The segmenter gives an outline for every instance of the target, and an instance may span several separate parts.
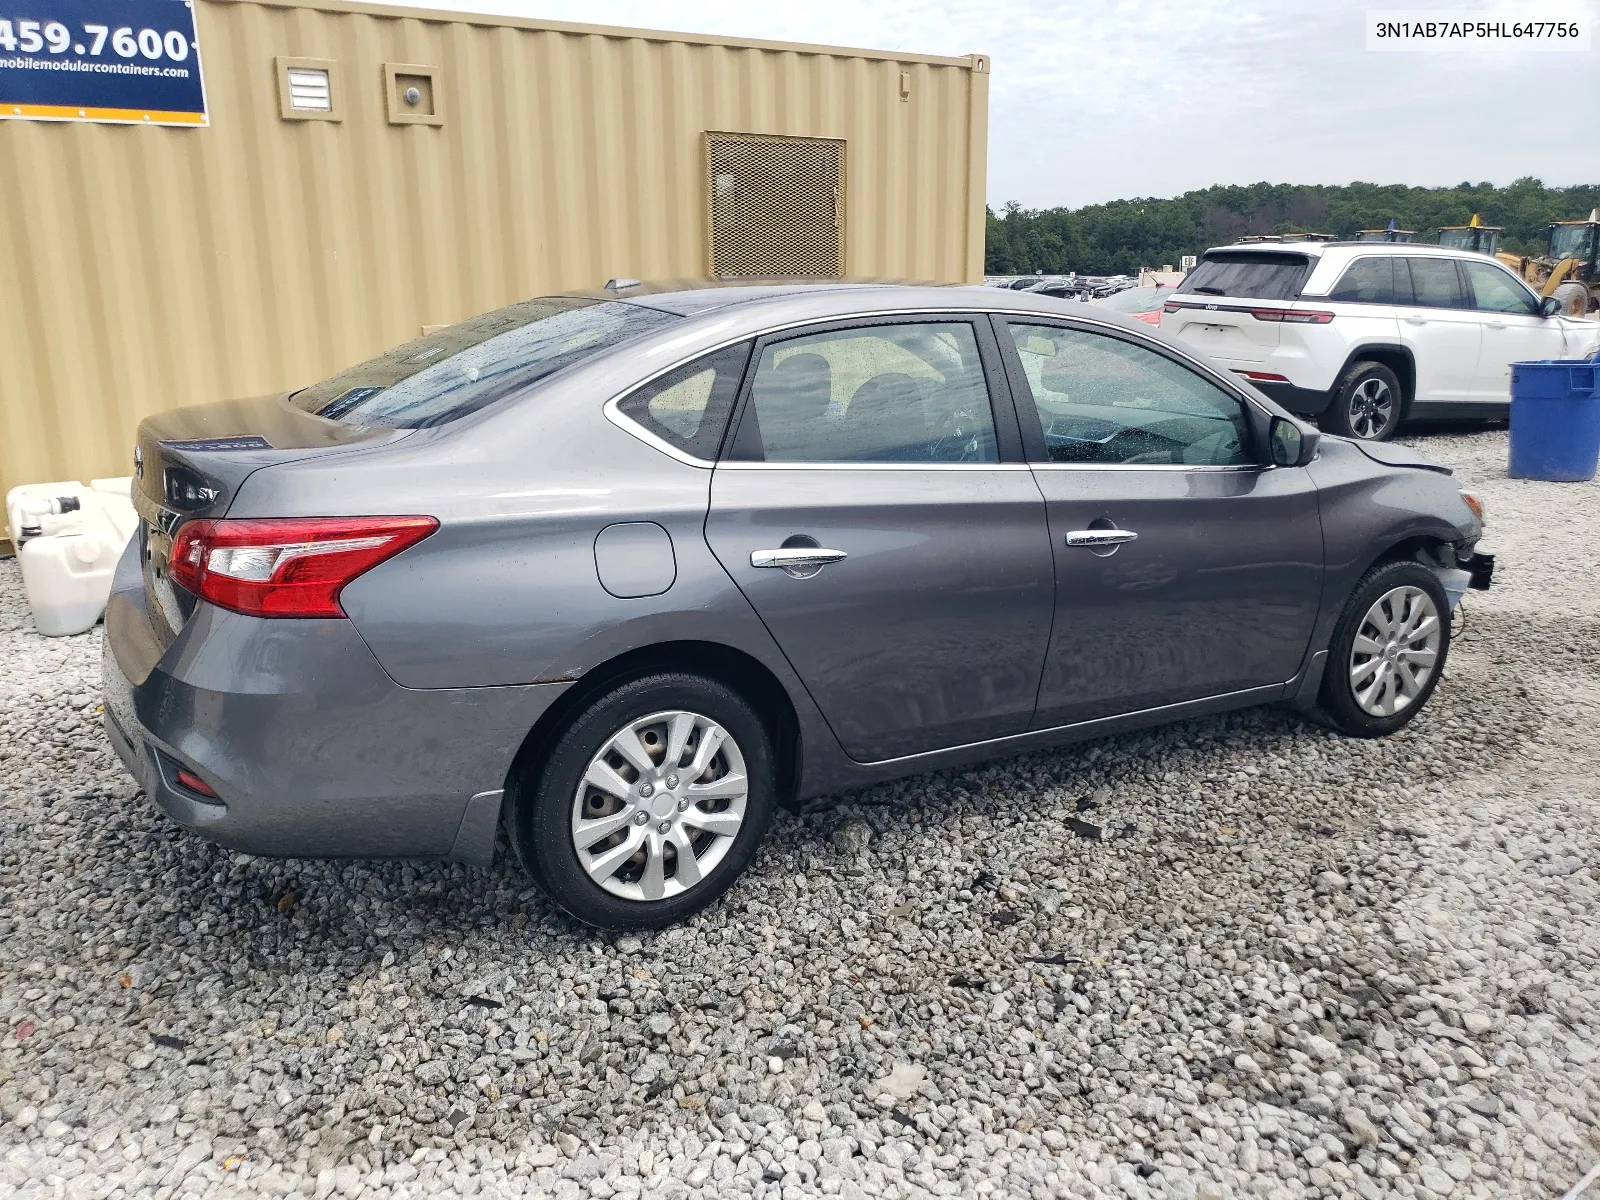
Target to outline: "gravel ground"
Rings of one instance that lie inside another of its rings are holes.
[[[96,724],[100,633],[50,641],[32,634],[13,563],[0,564],[0,635],[7,643],[0,759],[0,1192],[18,1196],[407,1195],[699,1196],[910,1195],[1185,1197],[1556,1197],[1600,1157],[1600,485],[1538,485],[1504,478],[1504,432],[1418,439],[1486,497],[1500,580],[1488,596],[1473,595],[1448,676],[1421,720],[1388,741],[1349,741],[1276,710],[1251,711],[883,786],[778,822],[766,852],[723,904],[687,926],[644,937],[599,937],[556,914],[513,867],[258,860],[218,849],[170,825],[125,779]]]

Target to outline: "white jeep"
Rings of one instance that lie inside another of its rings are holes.
[[[1510,366],[1517,361],[1586,357],[1600,348],[1600,322],[1559,316],[1554,299],[1543,301],[1497,260],[1478,253],[1417,244],[1290,241],[1210,249],[1163,306],[1160,327],[1243,377],[1292,412],[1313,416],[1331,432],[1366,440],[1387,440],[1405,419],[1505,418],[1509,410]]]

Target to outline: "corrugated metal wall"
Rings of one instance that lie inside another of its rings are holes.
[[[126,473],[137,420],[167,407],[305,384],[438,325],[541,293],[598,286],[611,277],[668,278],[706,274],[708,257],[703,135],[709,130],[846,139],[845,273],[972,282],[981,277],[988,60],[942,59],[560,25],[356,4],[208,0],[197,8],[211,126],[201,129],[0,121],[0,485]],[[333,59],[344,119],[289,121],[280,117],[276,56]],[[443,125],[389,124],[383,74],[385,62],[438,67]]]

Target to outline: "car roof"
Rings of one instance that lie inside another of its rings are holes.
[[[1485,255],[1472,250],[1421,243],[1342,241],[1305,241],[1262,244],[1233,245],[1213,247],[1204,252],[1207,256],[1220,252],[1269,256],[1290,253],[1321,257],[1332,251],[1348,251],[1366,253],[1457,258],[1470,261],[1482,261]]]
[[[812,280],[787,278],[719,280],[711,277],[641,281],[626,281],[624,286],[565,294],[599,300],[630,302],[684,316],[694,316],[735,305],[836,292],[856,296],[864,289],[907,286],[936,287],[940,285],[912,281],[857,278]]]
[[[722,281],[683,280],[651,281],[617,291],[579,292],[572,295],[638,304],[689,318],[714,318],[728,315],[731,309],[749,315],[751,328],[793,318],[806,321],[886,312],[1011,310],[1066,316],[1084,316],[1084,305],[1040,292],[1010,290],[977,284],[951,284],[871,279],[832,280]],[[1094,320],[1123,322],[1122,315],[1098,310]],[[1149,325],[1134,322],[1127,327],[1145,336]]]

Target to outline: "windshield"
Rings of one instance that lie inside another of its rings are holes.
[[[290,401],[304,411],[349,424],[395,428],[422,428],[457,419],[578,361],[677,320],[674,315],[628,303],[552,296],[528,301],[475,317],[401,346],[293,394]]]
[[[1138,287],[1125,290],[1095,301],[1098,305],[1117,312],[1128,314],[1148,313],[1160,307],[1164,298],[1175,289],[1165,287]]]
[[[1569,258],[1588,259],[1591,254],[1592,238],[1598,226],[1586,224],[1558,225],[1552,228],[1551,241],[1551,258],[1558,260]]]
[[[1217,251],[1208,253],[1178,287],[1177,292],[1216,296],[1287,300],[1296,299],[1310,268],[1309,260],[1305,255],[1240,251]]]

